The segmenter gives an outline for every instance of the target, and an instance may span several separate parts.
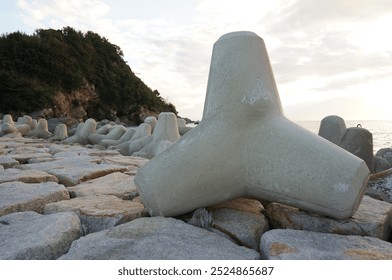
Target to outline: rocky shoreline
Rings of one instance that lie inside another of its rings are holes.
[[[0,259],[392,259],[391,231],[392,227],[392,204],[365,195],[356,214],[351,219],[337,220],[317,215],[277,203],[266,203],[246,198],[237,199],[223,204],[199,209],[191,213],[174,218],[150,217],[138,195],[133,179],[139,167],[143,166],[149,160],[139,157],[125,156],[114,150],[102,150],[77,144],[67,144],[12,135],[0,137]],[[382,180],[392,180],[392,175],[385,175]]]

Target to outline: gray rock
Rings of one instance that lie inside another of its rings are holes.
[[[11,157],[11,156],[4,155],[0,155],[0,165],[4,167],[5,169],[9,168],[13,168],[12,167],[19,164],[19,162]]]
[[[325,117],[322,121],[321,121],[318,135],[324,138],[337,145],[338,144],[341,137],[342,137],[346,130],[346,125],[344,119],[338,116],[333,115]]]
[[[64,156],[79,156],[83,154],[88,154],[89,150],[90,152],[92,151],[80,145],[70,145],[56,144],[52,144],[49,148],[50,153],[53,154],[56,158],[60,157],[64,157],[57,154],[65,152]]]
[[[119,172],[115,172],[108,175],[94,179],[72,187],[68,187],[67,189],[71,197],[75,197],[97,195],[114,195],[118,197],[118,198],[131,200],[138,195],[136,187],[134,183],[134,176],[127,175]]]
[[[29,184],[21,182],[8,182],[0,184],[0,216],[6,215],[14,212],[31,211],[42,213],[46,204],[69,199],[69,195],[65,187],[54,182],[49,182],[33,184]]]
[[[386,159],[379,156],[374,156],[374,173],[377,173],[382,172],[391,168],[392,168],[392,166]]]
[[[272,203],[267,206],[266,212],[271,224],[274,228],[291,229],[303,230],[326,233],[334,233],[344,235],[357,235],[374,237],[388,241],[391,235],[392,225],[392,204],[388,203],[364,196],[362,201],[355,215],[351,219],[338,220],[313,214],[288,206],[276,203]]]
[[[54,176],[43,171],[37,170],[21,170],[13,168],[8,168],[10,169],[6,169],[1,173],[0,182],[1,183],[16,181],[18,181],[26,183],[35,183],[50,182],[54,182],[58,183],[58,179]]]
[[[41,139],[33,139],[21,137],[14,137],[4,136],[0,138],[0,148],[7,149],[11,149],[8,151],[11,151],[17,148],[23,148],[27,146],[25,145],[28,145],[32,147],[43,147],[45,144],[45,140]]]
[[[115,172],[122,172],[127,171],[127,167],[119,165],[101,163],[103,164],[98,164],[94,162],[89,161],[89,156],[85,156],[81,155],[83,156],[70,158],[48,162],[44,162],[18,166],[18,168],[23,170],[30,169],[35,169],[42,170],[57,177],[60,183],[68,187],[76,185],[80,183],[106,175]],[[91,160],[95,160],[93,156]]]
[[[346,131],[339,141],[338,145],[344,149],[360,158],[365,161],[371,173],[374,173],[374,163],[373,146],[373,142],[372,133],[365,129],[360,127],[353,127],[346,129]]]
[[[181,259],[185,260],[196,259],[260,259],[259,253],[254,250],[238,246],[230,241],[206,230],[194,227],[174,218],[155,217],[153,218],[140,218],[128,223],[117,226],[112,229],[90,234],[75,241],[72,245],[68,253],[61,257],[60,259],[92,260],[101,259],[107,260],[112,259],[116,260],[143,259],[157,260],[158,259]]]
[[[392,203],[392,169],[388,169],[388,170],[375,174],[371,177],[368,183],[368,188],[377,190],[381,191],[386,194],[388,199],[387,201],[391,203]]]
[[[81,155],[83,156],[77,156],[65,158],[56,159],[52,161],[46,161],[34,163],[18,165],[14,167],[22,170],[39,170],[44,171],[49,173],[49,170],[66,168],[68,166],[74,166],[79,165],[79,166],[84,163],[88,164],[91,163],[100,163],[101,159],[97,157],[93,157],[87,156]]]
[[[25,164],[28,163],[29,160],[33,159],[42,158],[49,159],[53,157],[51,154],[43,152],[25,152],[27,153],[10,154],[10,155],[13,159],[17,161],[21,164]]]
[[[138,168],[146,164],[149,160],[144,158],[139,157],[127,156],[119,155],[115,155],[117,156],[103,156],[102,158],[102,162],[110,164],[113,164],[122,165],[130,167],[134,167]]]
[[[0,217],[0,259],[7,260],[16,259],[20,260],[25,259],[35,260],[40,259],[49,260],[58,258],[67,252],[72,242],[82,236],[82,228],[78,217],[73,213],[60,213],[49,215],[41,215],[35,212],[20,212],[14,213]]]
[[[374,189],[367,187],[365,190],[365,195],[366,195],[377,200],[386,201],[386,202],[390,202],[388,196],[383,190],[379,189]]]
[[[58,181],[68,187],[69,186],[73,186],[83,182],[103,176],[115,172],[120,172],[127,171],[127,167],[111,164],[99,164],[82,162],[81,164],[70,166],[65,167],[62,169],[52,169],[47,172],[54,175],[60,180]]]
[[[387,160],[390,164],[392,167],[392,148],[383,148],[378,151],[377,150],[376,156],[382,157],[383,158]]]
[[[333,234],[313,232],[303,230],[281,229],[277,229],[266,232],[262,237],[260,244],[261,255],[263,259],[272,260],[364,260],[371,260],[392,259],[392,244],[374,237],[348,236]]]
[[[269,229],[268,221],[263,214],[259,213],[258,214],[246,212],[234,209],[221,208],[212,210],[213,227],[229,235],[229,237],[233,238],[242,245],[252,249],[259,250],[259,242],[261,235]]]
[[[111,195],[103,195],[101,196],[96,196],[78,197],[73,199],[47,204],[45,207],[45,214],[60,212],[73,212],[77,214],[84,226],[86,232],[91,233],[114,227],[115,226],[147,215],[147,211],[142,204],[128,200],[123,200]]]

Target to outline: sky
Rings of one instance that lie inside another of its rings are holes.
[[[131,68],[150,88],[158,90],[163,98],[175,105],[180,116],[199,121],[202,116],[213,44],[225,33],[245,30],[254,32],[264,39],[276,81],[285,116],[293,120],[319,120],[329,115],[338,115],[347,120],[392,120],[392,0],[242,0],[238,1],[224,0],[17,0],[0,0],[0,34],[21,31],[31,35],[38,28],[61,29],[66,26],[85,32],[90,30],[106,38],[123,50],[125,60]]]

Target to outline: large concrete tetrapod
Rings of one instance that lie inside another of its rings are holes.
[[[265,200],[278,202],[321,214],[338,218],[347,218],[354,214],[361,200],[369,175],[369,171],[364,161],[320,137],[298,126],[284,117],[268,56],[263,40],[252,32],[234,32],[222,36],[214,45],[212,56],[203,117],[200,124],[177,141],[174,145],[151,160],[137,172],[135,179],[141,197],[151,215],[173,216],[188,212],[194,209],[207,206],[238,197],[249,196]]]

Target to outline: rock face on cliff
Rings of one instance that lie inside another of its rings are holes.
[[[70,27],[66,27],[60,30],[48,29],[39,29],[32,35],[16,32],[0,36],[0,63],[2,67],[0,71],[0,113],[9,114],[15,116],[29,114],[36,118],[60,118],[69,117],[78,121],[86,120],[88,117],[96,119],[108,119],[114,121],[119,121],[129,124],[140,124],[146,116],[157,115],[161,112],[177,112],[172,104],[165,102],[158,91],[150,88],[139,78],[135,75],[124,59],[121,48],[111,43],[106,39],[90,31],[83,33]]]

